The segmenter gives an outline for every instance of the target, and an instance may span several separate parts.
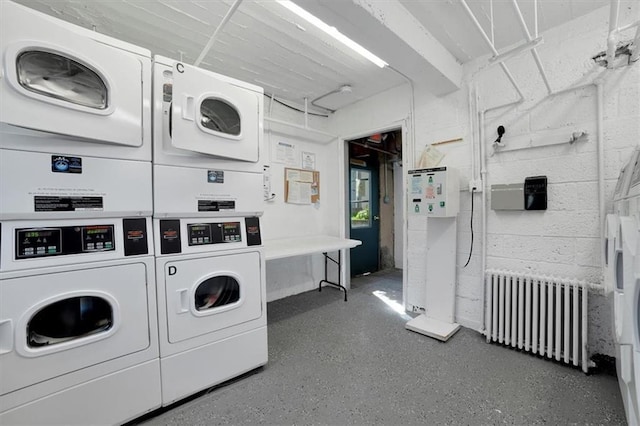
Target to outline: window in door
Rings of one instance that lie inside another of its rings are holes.
[[[107,85],[97,72],[82,63],[56,53],[33,50],[21,53],[17,58],[16,66],[19,84],[25,89],[43,96],[68,102],[74,104],[104,111],[108,106],[108,92]]]
[[[371,226],[370,204],[371,196],[371,172],[368,170],[363,170],[351,169],[351,183],[350,206],[351,228],[363,228]]]
[[[216,98],[207,98],[202,102],[200,107],[201,119],[201,124],[204,128],[221,133],[234,136],[239,136],[241,132],[241,119],[239,113],[234,107],[222,99]]]
[[[94,296],[82,296],[60,300],[48,305],[36,312],[27,325],[27,346],[34,348],[58,344],[107,331],[114,325],[113,309],[109,302],[102,298]]]
[[[195,307],[197,311],[204,311],[228,305],[239,301],[240,295],[240,287],[238,281],[234,278],[230,276],[216,276],[207,279],[198,286],[195,292]]]

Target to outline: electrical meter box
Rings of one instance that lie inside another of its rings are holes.
[[[454,217],[458,215],[460,202],[459,183],[459,170],[448,167],[431,168],[408,170],[409,179],[408,183],[409,187],[409,214],[420,215],[431,217]]]

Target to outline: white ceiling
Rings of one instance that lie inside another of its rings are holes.
[[[404,83],[405,78],[393,70],[379,68],[295,15],[272,0],[244,0],[223,29],[200,66],[224,74],[264,87],[266,93],[293,104],[304,105],[304,97],[310,101],[346,85],[352,86],[352,93],[336,93],[321,99],[318,104],[331,109],[337,109]],[[394,68],[412,79],[425,79],[436,95],[454,91],[460,82],[461,71],[460,64],[490,52],[458,0],[295,0],[299,4],[387,61]],[[21,4],[62,19],[150,49],[154,53],[193,63],[232,5],[230,0],[201,1],[99,0],[17,0]],[[608,4],[610,0],[539,0],[539,32],[543,31]],[[524,40],[524,34],[514,14],[511,0],[493,0],[495,43],[498,49]],[[469,5],[487,32],[491,34],[490,13],[490,0],[468,0]],[[525,19],[533,32],[533,0],[518,0]]]

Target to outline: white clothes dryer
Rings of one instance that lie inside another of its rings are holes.
[[[205,169],[226,170],[262,173],[264,160],[263,128],[264,90],[260,87],[161,56],[154,56],[153,76],[154,96],[154,164],[166,166],[183,166]]]
[[[23,139],[2,137],[1,147],[25,151],[48,152],[64,155],[90,155],[102,158],[151,161],[151,56],[150,51],[68,23],[9,1],[2,1],[0,5],[0,45],[3,77],[0,81],[0,120],[3,133],[23,135]]]
[[[616,284],[614,290],[614,322],[616,346],[616,364],[619,384],[628,422],[633,425],[640,423],[639,396],[635,370],[640,368],[635,362],[635,353],[636,330],[638,319],[637,303],[635,299],[637,290],[637,281],[640,276],[640,164],[638,160],[638,150],[635,150],[621,177],[624,183],[617,185],[622,187],[620,194],[613,203],[619,215],[619,230],[620,248],[616,253]]]
[[[635,410],[635,417],[639,424],[640,422],[640,280],[640,274],[637,274],[634,286],[634,295],[632,303],[633,304],[632,309],[634,313],[634,333],[633,356],[633,381],[635,385],[636,401]],[[628,424],[632,424],[630,420]]]
[[[0,364],[3,370],[0,385],[0,424],[111,424],[122,423],[155,409],[161,405],[154,260],[150,236],[151,218],[111,219],[94,219],[23,221],[13,221],[3,225],[0,264]]]
[[[0,200],[0,220],[10,220],[55,218],[151,216],[152,177],[151,158],[152,147],[151,104],[151,55],[149,51],[73,25],[9,1],[0,3],[0,45],[3,77],[0,81]]]
[[[612,200],[612,208],[613,212],[607,215],[605,222],[605,226],[603,238],[604,256],[604,279],[605,289],[608,294],[612,294],[616,286],[616,274],[622,275],[622,257],[618,257],[617,254],[622,252],[621,239],[620,215],[628,215],[628,203],[626,199],[634,166],[639,152],[635,150],[630,159],[622,168],[617,181]],[[620,267],[619,271],[616,269]]]
[[[210,387],[266,364],[268,356],[267,347],[265,268],[258,217],[233,217],[209,219],[198,218],[174,220],[153,220],[157,235],[156,244],[156,260],[158,299],[162,393],[162,405],[168,405],[191,394]]]

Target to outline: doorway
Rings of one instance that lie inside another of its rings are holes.
[[[349,168],[347,185],[350,238],[362,241],[362,245],[351,249],[350,255],[351,263],[351,276],[359,276],[383,270],[402,269],[402,205],[403,201],[402,192],[397,190],[402,187],[402,130],[396,129],[348,141]]]

